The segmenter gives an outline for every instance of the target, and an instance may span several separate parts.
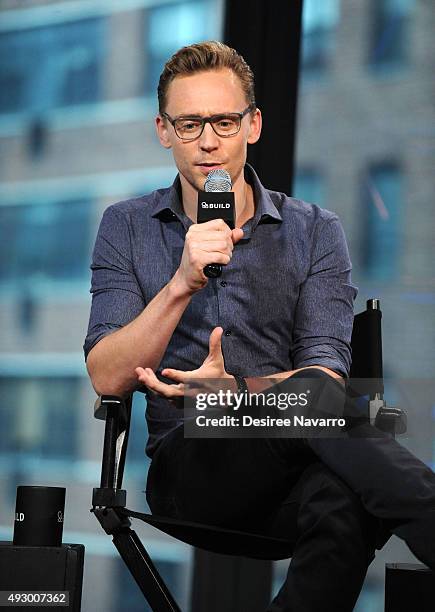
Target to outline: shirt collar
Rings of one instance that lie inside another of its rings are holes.
[[[272,199],[269,191],[261,183],[254,169],[250,164],[245,164],[245,180],[252,186],[254,193],[255,210],[254,217],[247,223],[252,223],[251,228],[254,229],[263,219],[271,219],[282,222],[282,217]]]
[[[181,200],[181,183],[178,173],[171,187],[165,191],[158,201],[154,205],[154,210],[151,216],[154,217],[159,217],[161,220],[166,221],[174,220],[176,218],[184,224],[182,225],[191,225],[192,221],[185,215]]]
[[[282,216],[273,202],[269,191],[263,187],[254,169],[250,164],[246,164],[244,169],[245,175],[245,179],[252,187],[254,192],[255,210],[254,217],[248,221],[248,227],[252,232],[261,221],[269,219],[282,222]],[[176,217],[186,228],[191,225],[192,221],[185,215],[181,200],[181,184],[179,175],[177,175],[172,185],[162,196],[159,201],[155,204],[152,216],[161,218],[163,220],[172,220]]]

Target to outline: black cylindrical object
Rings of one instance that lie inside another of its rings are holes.
[[[64,518],[65,495],[66,489],[61,487],[31,486],[17,486],[17,492],[13,544],[20,546],[61,546]]]

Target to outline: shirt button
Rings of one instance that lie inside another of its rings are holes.
[[[227,286],[227,282],[225,281],[221,281],[220,283],[222,287],[226,287]]]
[[[225,336],[230,336],[232,333],[232,331],[230,330],[226,330],[225,332]]]

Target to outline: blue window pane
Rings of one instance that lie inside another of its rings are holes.
[[[145,84],[146,92],[154,94],[156,90],[160,74],[167,59],[181,47],[190,44],[209,39],[216,39],[219,34],[216,30],[215,21],[210,18],[211,7],[215,2],[204,0],[185,2],[160,6],[150,9],[146,14],[146,34],[145,39],[147,63],[147,68],[145,78]]]
[[[78,448],[77,431],[77,411],[71,407],[77,405],[79,392],[79,379],[73,378],[29,378],[25,379],[4,377],[0,379],[0,395],[2,399],[2,428],[8,432],[8,436],[0,436],[0,453],[30,454],[36,457],[62,458],[75,456]]]
[[[91,206],[89,201],[83,200],[62,201],[28,205],[0,206],[0,283],[50,279],[57,280],[65,279],[76,280],[86,277],[88,269],[91,237],[90,232],[90,218]]]
[[[339,4],[338,0],[322,0],[322,3],[315,0],[305,0],[303,10],[303,21],[302,50],[301,65],[302,77],[315,77],[322,73],[328,65],[335,49],[335,33],[339,18]]]
[[[52,108],[96,101],[100,97],[101,65],[103,53],[103,21],[99,19],[88,19],[75,22],[5,33],[0,35],[0,113],[9,113],[27,111],[34,113],[42,113]]]
[[[295,175],[293,191],[293,196],[308,202],[316,204],[323,207],[325,202],[324,185],[323,177],[319,171],[313,168],[299,169]]]
[[[408,42],[407,38],[408,34],[410,17],[415,5],[415,0],[377,0],[372,3],[373,10],[372,41],[370,49],[370,56],[369,60],[373,67],[381,68],[398,67],[406,61],[406,54],[408,46]]]
[[[116,563],[117,573],[117,592],[117,604],[114,609],[119,610],[124,610],[130,612],[153,612],[153,609],[147,604],[142,593],[122,560],[118,558]],[[165,583],[174,597],[180,602],[181,580],[181,568],[179,564],[171,561],[158,560],[154,560],[157,570],[162,577]]]
[[[365,208],[365,227],[363,249],[363,262],[366,275],[372,280],[379,281],[386,281],[393,280],[398,272],[402,209],[403,189],[403,178],[399,167],[393,164],[387,164],[374,167],[370,170],[366,180],[364,204]]]
[[[134,431],[134,435],[130,437],[128,446],[126,471],[128,474],[129,465],[133,465],[133,462],[138,462],[142,467],[144,474],[147,465],[149,464],[149,459],[145,454],[145,447],[148,436],[147,424],[145,418],[146,399],[144,394],[139,392],[133,393],[133,400],[131,416],[131,431]]]

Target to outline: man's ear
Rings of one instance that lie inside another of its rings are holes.
[[[155,121],[156,131],[160,142],[163,147],[170,149],[172,146],[169,139],[168,130],[167,120],[163,119],[160,115],[156,115]]]
[[[261,134],[262,124],[262,117],[260,109],[257,108],[254,114],[250,115],[250,129],[248,138],[247,142],[250,144],[256,143],[259,139]]]

